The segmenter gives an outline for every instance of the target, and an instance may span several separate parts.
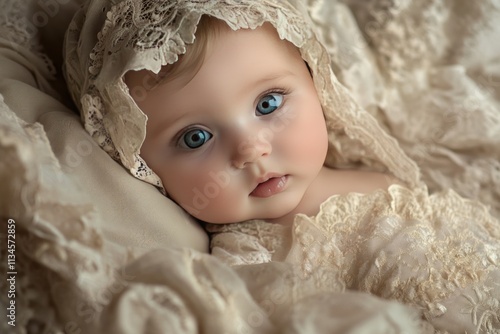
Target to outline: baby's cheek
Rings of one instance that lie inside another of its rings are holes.
[[[230,188],[231,176],[223,171],[218,171],[210,170],[201,172],[193,173],[191,177],[185,179],[185,184],[188,185],[186,191],[184,191],[184,197],[194,209],[197,209],[202,214],[207,214],[212,215],[213,213],[220,212],[222,204],[226,202],[228,197],[227,194]]]
[[[291,131],[297,134],[292,137],[291,145],[296,155],[303,159],[309,159],[311,162],[325,159],[328,142],[326,128],[323,122],[315,117],[303,117],[294,124],[295,129],[291,129]]]

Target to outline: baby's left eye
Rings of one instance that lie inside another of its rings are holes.
[[[265,115],[270,114],[276,110],[280,107],[283,101],[283,94],[279,93],[270,93],[260,99],[256,107],[257,112],[260,114]]]
[[[186,132],[181,138],[182,140],[180,144],[182,147],[190,149],[196,149],[202,146],[203,145],[213,137],[212,134],[205,130],[197,128],[196,128]]]

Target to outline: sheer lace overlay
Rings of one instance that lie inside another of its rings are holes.
[[[305,280],[315,277],[316,284],[320,290],[337,291],[339,286],[355,290],[368,292],[386,299],[397,300],[421,310],[422,314],[436,329],[454,332],[459,329],[472,333],[500,331],[500,224],[482,204],[461,198],[453,190],[428,196],[425,188],[412,190],[399,186],[391,186],[388,191],[380,190],[368,195],[354,193],[343,196],[333,196],[322,205],[319,213],[313,217],[297,215],[292,226],[286,227],[259,221],[221,226],[211,225],[207,227],[212,233],[212,253],[230,265],[266,263],[273,261],[282,261],[298,265],[301,269],[298,276]]]

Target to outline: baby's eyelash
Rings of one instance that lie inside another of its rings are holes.
[[[274,87],[263,92],[256,98],[254,103],[254,107],[255,109],[259,102],[259,101],[264,98],[264,97],[274,93],[275,94],[279,94],[283,96],[283,102],[279,108],[280,110],[286,100],[287,95],[291,93],[290,92],[287,88],[282,88]]]
[[[289,90],[284,88],[279,88],[275,87],[277,88],[272,88],[265,91],[257,98],[260,99],[269,94],[273,93],[277,93],[285,96],[289,94]]]

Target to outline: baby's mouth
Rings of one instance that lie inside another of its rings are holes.
[[[255,188],[250,194],[252,196],[264,198],[272,196],[281,192],[285,189],[288,179],[288,175],[284,175],[279,177],[272,177],[265,181],[258,184]]]

